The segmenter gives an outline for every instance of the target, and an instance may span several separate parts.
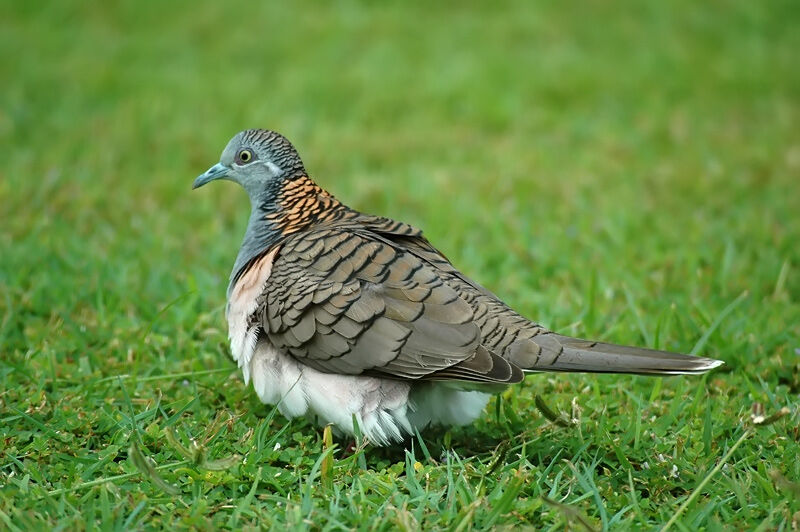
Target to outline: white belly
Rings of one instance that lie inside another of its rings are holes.
[[[280,352],[263,338],[257,344],[247,372],[251,376],[254,388],[261,401],[268,404],[277,404],[280,412],[288,418],[312,415],[323,425],[331,423],[340,431],[350,435],[354,434],[353,418],[357,422],[360,430],[372,443],[383,445],[400,441],[432,424],[461,425],[470,423],[481,414],[491,395],[482,392],[458,390],[445,383],[403,381],[365,376],[329,374],[317,371]]]

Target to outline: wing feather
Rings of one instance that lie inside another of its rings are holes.
[[[496,382],[504,375],[509,382],[520,379],[507,362],[481,347],[481,328],[475,323],[473,307],[442,279],[437,269],[414,254],[366,231],[354,231],[339,227],[324,227],[293,235],[282,244],[261,298],[258,316],[262,328],[271,341],[308,365],[325,372],[354,374],[367,373],[405,379],[455,379]]]

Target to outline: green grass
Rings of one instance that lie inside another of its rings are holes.
[[[529,526],[547,530],[656,528],[672,518],[674,530],[792,529],[800,519],[800,351],[800,32],[800,11],[793,2],[630,2],[611,7],[605,3],[507,2],[466,9],[459,3],[307,3],[292,9],[273,3],[130,3],[10,2],[0,7],[0,143],[0,527],[8,530],[178,528],[454,529]],[[565,334],[706,354],[726,361],[725,367],[704,377],[660,378],[540,374],[491,402],[483,419],[466,428],[431,431],[403,447],[346,452],[325,446],[321,430],[304,421],[289,422],[259,403],[229,360],[223,311],[226,281],[248,216],[245,193],[228,183],[190,192],[191,180],[213,163],[232,134],[247,127],[273,127],[293,139],[316,180],[352,206],[417,224],[461,268],[525,314]],[[574,422],[563,428],[542,416],[534,396]],[[753,425],[751,413],[775,414],[786,406],[789,413],[768,426]]]

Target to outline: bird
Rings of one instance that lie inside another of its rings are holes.
[[[460,272],[416,227],[385,217],[366,214],[345,205],[311,179],[295,147],[282,135],[272,130],[250,129],[238,133],[226,144],[219,161],[193,181],[193,190],[219,179],[235,182],[246,190],[252,207],[243,240],[230,275],[225,312],[231,352],[247,387],[251,381],[260,402],[276,406],[286,418],[307,417],[346,436],[359,433],[375,446],[398,443],[430,426],[460,426],[469,424],[482,414],[491,396],[523,381],[528,374],[543,372],[575,372],[656,375],[701,374],[723,364],[720,360],[569,337],[552,331],[516,312],[490,291]]]

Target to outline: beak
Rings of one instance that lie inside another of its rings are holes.
[[[196,189],[212,181],[226,177],[229,169],[220,163],[217,163],[206,171],[206,172],[196,178],[192,185],[192,189]]]

